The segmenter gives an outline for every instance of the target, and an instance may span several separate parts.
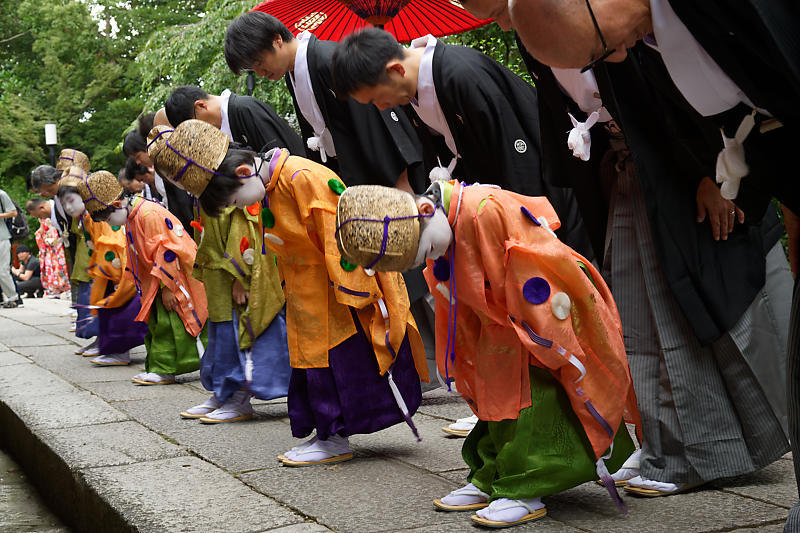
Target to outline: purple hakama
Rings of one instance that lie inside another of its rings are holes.
[[[356,319],[357,333],[329,351],[329,366],[324,368],[292,369],[288,398],[288,409],[293,437],[304,438],[315,430],[318,438],[324,441],[334,434],[346,437],[355,434],[369,434],[406,421],[391,392],[387,376],[380,376],[376,357],[369,341]],[[412,416],[421,403],[421,390],[420,379],[415,367],[409,342],[406,335],[398,351],[396,360],[391,369],[394,380]]]
[[[99,326],[98,343],[99,353],[105,355],[125,352],[144,343],[144,338],[148,330],[147,323],[134,321],[140,310],[140,298],[138,294],[134,294],[133,298],[123,306],[115,308],[104,308],[98,309],[97,322]]]

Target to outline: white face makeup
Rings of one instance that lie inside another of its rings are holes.
[[[264,182],[268,181],[269,177],[263,175],[268,172],[268,162],[265,160],[263,165],[257,156],[255,159],[255,166],[248,166],[250,177],[240,176],[242,184],[228,199],[227,205],[244,208],[262,200],[266,193]],[[260,173],[256,175],[256,167],[261,163]]]
[[[418,251],[412,268],[419,266],[427,259],[436,259],[445,254],[452,241],[453,235],[446,215],[441,208],[435,210],[434,216],[430,217],[420,218],[421,226],[421,231]],[[418,206],[424,203],[434,206],[433,202],[427,198],[422,197],[417,199]]]
[[[68,193],[63,196],[62,203],[65,212],[71,217],[77,218],[81,216],[85,210],[85,205],[80,195],[76,193]]]
[[[112,226],[121,226],[126,224],[128,216],[128,212],[125,207],[121,207],[114,210],[110,215],[106,222]]]

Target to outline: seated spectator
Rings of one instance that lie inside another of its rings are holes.
[[[28,295],[32,297],[40,296],[44,293],[41,281],[41,270],[39,260],[30,253],[30,249],[27,245],[21,244],[17,246],[17,257],[20,263],[20,267],[18,268],[12,266],[11,270],[13,276],[17,283],[17,290],[20,295]]]

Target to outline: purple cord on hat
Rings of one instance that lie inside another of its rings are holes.
[[[337,225],[335,232],[335,236],[337,236],[340,229],[347,223],[354,221],[383,222],[383,231],[381,248],[378,256],[368,265],[363,268],[371,269],[382,259],[385,254],[388,240],[388,230],[389,222],[393,221],[417,218],[429,218],[434,216],[437,207],[443,207],[441,204],[437,203],[432,213],[428,214],[423,214],[409,215],[398,217],[392,217],[386,216],[382,219],[376,219],[360,217],[354,217],[344,220],[341,224]]]
[[[90,200],[94,199],[95,200],[99,203],[107,208],[111,208],[113,207],[103,202],[98,198],[95,196],[88,183],[88,176],[84,176],[83,179],[88,191],[89,191],[90,195],[89,201]]]

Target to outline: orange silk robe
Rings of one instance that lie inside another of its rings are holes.
[[[113,230],[111,226],[105,222],[94,222],[87,212],[83,214],[82,223],[84,229],[90,237],[92,246],[89,264],[87,271],[94,281],[91,289],[90,300],[91,305],[106,308],[115,308],[127,304],[135,294],[136,288],[132,279],[128,279],[123,276],[127,262],[127,256],[125,246],[125,232],[124,227]],[[109,282],[117,288],[106,297]],[[97,309],[92,309],[94,315]],[[120,259],[116,263],[113,259]]]
[[[128,236],[128,262],[131,268],[125,273],[139,283],[141,292],[141,310],[136,318],[137,321],[148,321],[151,307],[162,284],[174,294],[178,302],[176,310],[189,334],[195,337],[199,335],[208,317],[207,300],[203,284],[191,276],[197,247],[189,231],[183,228],[180,220],[158,203],[136,197],[129,213],[126,228]]]
[[[531,405],[529,365],[545,368],[561,383],[598,457],[607,451],[623,418],[638,423],[638,413],[616,305],[606,284],[591,263],[564,244],[543,226],[537,225],[522,211],[523,207],[536,218],[544,216],[551,230],[560,225],[554,210],[545,197],[528,197],[496,188],[478,185],[465,187],[454,183],[447,216],[454,231],[454,265],[456,310],[455,361],[447,360],[447,374],[455,377],[457,388],[480,419],[490,421],[517,418],[520,410]],[[448,336],[449,302],[447,297],[453,289],[453,279],[442,282],[436,279],[430,261],[424,273],[436,303],[436,343],[438,368],[444,376]],[[550,292],[542,303],[532,303],[522,294],[525,283],[536,276],[545,280]],[[557,292],[565,292],[571,302],[570,316],[561,321],[552,313],[551,300]]]
[[[278,257],[279,268],[285,283],[287,331],[291,366],[297,368],[319,368],[328,366],[328,351],[358,332],[350,310],[354,309],[363,329],[371,340],[382,375],[388,370],[406,334],[409,339],[417,371],[422,379],[428,380],[423,344],[412,315],[404,281],[399,273],[378,273],[369,277],[361,266],[349,271],[343,268],[335,236],[338,195],[329,185],[329,179],[344,187],[337,175],[329,169],[310,160],[290,155],[284,151],[275,165],[271,165],[270,181],[267,186],[267,196],[275,221],[274,227],[265,227],[265,242]],[[388,312],[388,322],[383,319],[380,301],[384,302]],[[388,325],[391,349],[385,344]]]

